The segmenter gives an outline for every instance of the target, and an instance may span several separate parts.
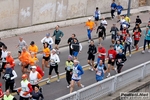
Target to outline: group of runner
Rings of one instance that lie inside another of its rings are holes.
[[[53,35],[51,37],[49,32],[41,41],[41,44],[43,44],[43,49],[40,53],[44,56],[42,56],[42,63],[41,67],[36,63],[39,62],[37,55],[38,51],[38,47],[33,40],[30,44],[29,47],[22,37],[19,37],[19,42],[17,46],[18,50],[18,58],[20,61],[19,65],[21,66],[22,78],[21,84],[21,88],[14,90],[15,84],[15,79],[17,78],[17,74],[14,69],[15,63],[10,51],[7,51],[7,47],[4,43],[0,41],[0,49],[1,65],[0,74],[3,73],[1,76],[5,81],[5,87],[6,95],[3,94],[1,88],[0,89],[0,100],[3,98],[3,100],[18,100],[14,96],[9,93],[12,92],[17,92],[20,96],[20,100],[28,100],[32,97],[32,100],[39,100],[39,98],[44,99],[42,92],[42,88],[38,85],[41,80],[45,74],[45,67],[49,69],[47,84],[51,83],[51,76],[53,69],[57,75],[57,80],[59,83],[60,79],[58,70],[58,66],[60,62],[59,53],[60,55],[59,44],[64,34],[60,29],[59,31],[59,25],[57,25]],[[111,6],[111,15],[114,19],[114,13],[117,9],[118,18],[118,22],[120,22],[120,30],[114,23],[110,31],[112,44],[111,42],[110,48],[107,52],[105,47],[102,44],[102,42],[106,37],[107,22],[105,18],[101,18],[100,25],[98,22],[100,18],[100,12],[98,6],[94,14],[95,22],[92,21],[92,18],[88,18],[88,20],[85,25],[87,28],[87,35],[90,43],[87,52],[88,56],[87,60],[88,59],[87,63],[89,64],[89,68],[91,71],[95,71],[96,75],[95,76],[97,82],[103,80],[106,73],[108,73],[106,77],[111,77],[110,71],[114,69],[116,73],[121,73],[121,70],[124,64],[127,59],[126,57],[128,48],[129,52],[129,56],[131,57],[132,36],[134,41],[134,45],[132,46],[135,50],[139,50],[138,43],[141,36],[141,32],[140,25],[142,22],[139,16],[137,16],[135,26],[133,30],[133,34],[129,33],[130,22],[130,18],[125,15],[120,15],[123,8],[120,4],[116,5],[114,0]],[[78,86],[83,88],[84,86],[80,81],[81,77],[84,73],[83,69],[78,59],[78,55],[82,50],[82,45],[76,37],[76,34],[72,34],[72,36],[68,39],[69,51],[70,54],[65,62],[66,78],[67,84],[68,82],[67,88],[70,88],[70,93],[72,92],[75,84],[77,83]],[[148,52],[150,52],[150,46],[149,48],[150,38],[150,22],[148,22],[148,26],[144,32],[144,45],[142,53],[145,53],[146,44],[148,44]],[[92,31],[97,28],[96,32],[98,35],[99,43],[97,47],[92,39],[91,35]],[[55,44],[54,49],[52,45],[54,44],[53,38],[51,38],[55,37]],[[98,56],[97,59],[96,64],[94,63],[96,55]],[[106,61],[108,61],[108,64],[106,68]],[[3,85],[0,83],[0,87]],[[118,67],[115,67],[115,63],[116,65]]]

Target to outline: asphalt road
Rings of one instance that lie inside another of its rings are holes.
[[[59,83],[54,81],[57,79],[53,79],[51,84],[47,85],[45,85],[45,82],[43,82],[39,85],[44,85],[42,86],[44,90],[43,91],[43,95],[44,93],[45,100],[53,100],[59,97],[69,93],[69,89],[66,88],[67,84],[66,79],[65,81],[65,76],[60,77],[62,78]],[[137,52],[134,52],[134,53],[130,59],[129,57],[126,63],[125,64],[125,68],[124,66],[123,70],[126,70],[130,68],[140,64],[149,60],[150,58],[149,54],[146,51],[146,54],[141,54],[141,51]],[[85,68],[85,70],[86,70],[82,78],[81,82],[86,86],[87,86],[95,82],[95,73],[88,70],[87,70],[89,68]],[[61,52],[60,57],[61,62],[59,64],[59,72],[62,73],[66,70],[64,70],[65,61],[66,61],[69,54],[68,47],[63,47],[65,48],[61,48]],[[85,42],[83,44],[82,42],[83,48],[82,53],[78,55],[80,63],[82,66],[87,65],[87,52],[89,43]],[[16,65],[15,69],[18,75],[17,79],[16,80],[17,87],[21,86],[20,85],[21,77],[21,69],[19,65],[18,67],[18,60],[16,60]],[[111,43],[110,38],[110,36],[109,36],[103,41],[102,45],[108,50]],[[44,78],[47,78],[48,74],[48,70],[49,69],[45,68],[45,74]],[[41,61],[42,55],[38,55],[39,60],[40,62],[38,63],[41,67]],[[143,37],[142,37],[139,43],[139,46],[142,46],[143,44]],[[98,43],[98,40],[95,40],[95,45],[99,44]],[[4,80],[0,79],[0,80],[4,85]],[[115,72],[111,71],[112,75],[116,73]],[[79,89],[76,85],[75,90]],[[52,75],[55,75],[54,70]],[[3,88],[4,90],[4,86],[3,84]],[[16,97],[18,98],[17,94]]]

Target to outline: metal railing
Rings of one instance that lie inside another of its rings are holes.
[[[150,61],[149,61],[147,62],[146,62],[132,68],[122,72],[123,73],[118,74],[108,78],[101,81],[88,86],[72,93],[66,95],[56,99],[57,100],[91,100],[102,97],[107,96],[109,94],[113,93],[122,88],[130,84],[139,80],[141,80],[147,76],[150,75]]]

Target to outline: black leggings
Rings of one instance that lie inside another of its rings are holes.
[[[58,75],[59,74],[58,69],[58,65],[54,66],[50,66],[49,70],[49,74],[50,76],[54,68],[56,74]]]
[[[66,74],[66,79],[69,86],[70,84],[70,83],[72,76],[70,73],[70,71],[67,71]]]
[[[111,10],[111,16],[113,19],[115,15],[114,14],[115,10]]]
[[[145,52],[146,44],[147,44],[149,48],[150,40],[144,40],[144,44],[143,49]]]
[[[10,82],[6,81],[5,84],[5,90],[11,89],[9,90],[12,92],[16,92],[16,90],[14,90],[14,82]]]
[[[127,47],[129,51],[129,54],[131,54],[131,51],[130,44],[125,43],[124,55],[125,54],[126,56]]]
[[[19,100],[29,100],[29,98],[25,98],[20,96]]]
[[[116,64],[117,66],[117,72],[120,73],[121,73],[121,68],[122,70],[123,65]]]

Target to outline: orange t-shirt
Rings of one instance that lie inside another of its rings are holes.
[[[38,58],[34,57],[32,59],[32,56],[29,60],[29,64],[32,66],[35,65],[35,64],[38,60]]]
[[[88,22],[90,21],[87,21],[86,24],[87,27],[92,30],[94,27],[95,23],[92,21]]]
[[[43,56],[48,57],[50,56],[50,49],[47,47],[48,48],[44,48],[43,51]]]
[[[11,68],[13,68],[14,70],[15,64],[14,60],[12,56],[7,56],[6,59],[7,63],[8,61],[11,66]]]
[[[28,49],[29,49],[29,52],[32,52],[37,53],[38,51],[38,47],[36,45],[32,46],[30,45]]]
[[[29,60],[31,57],[30,53],[26,51],[27,52],[22,52],[19,58],[19,59],[22,63],[26,63],[29,64]]]

